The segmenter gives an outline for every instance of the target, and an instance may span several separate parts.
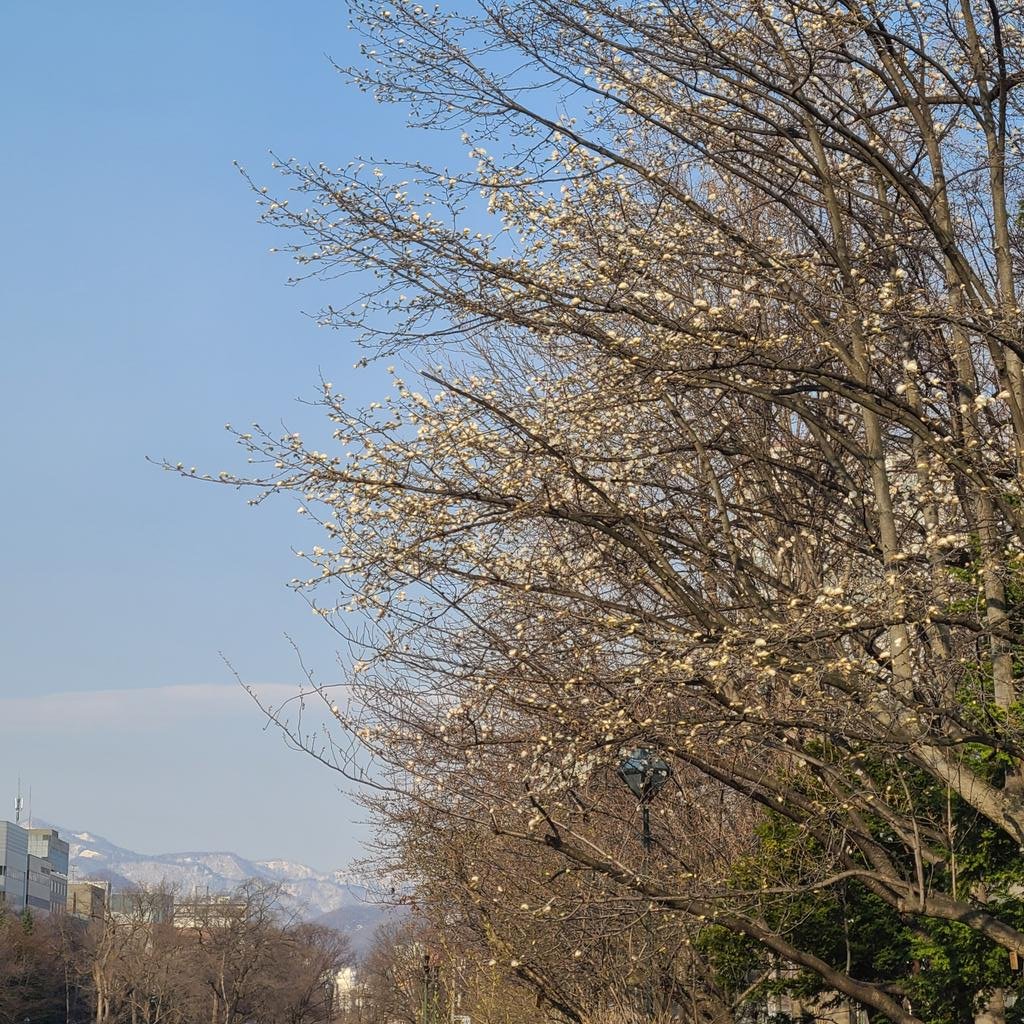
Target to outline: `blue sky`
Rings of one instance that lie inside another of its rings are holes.
[[[236,159],[261,180],[272,181],[268,151],[333,164],[372,155],[422,157],[445,143],[404,129],[400,111],[380,108],[345,84],[327,62],[353,60],[357,45],[342,2],[181,2],[174,4],[9,0],[0,13],[3,235],[0,278],[5,500],[0,505],[2,668],[0,675],[0,818],[10,816],[18,772],[33,787],[34,812],[144,851],[227,848],[252,857],[282,856],[328,869],[357,856],[361,814],[338,791],[338,781],[311,761],[286,750],[234,682],[221,653],[252,683],[277,696],[300,678],[288,633],[325,678],[337,670],[331,634],[285,586],[307,534],[287,501],[253,510],[232,490],[181,481],[147,464],[146,456],[184,461],[213,471],[241,464],[223,423],[303,424],[310,416],[294,399],[312,396],[321,370],[346,394],[368,400],[385,388],[381,373],[351,370],[356,357],[345,336],[316,328],[304,314],[322,304],[325,286],[287,288],[288,258],[267,251],[283,240],[256,222],[256,202],[231,164]]]

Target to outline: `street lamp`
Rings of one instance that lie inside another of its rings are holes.
[[[440,964],[431,962],[431,955],[429,950],[422,954],[423,994],[421,1012],[421,1024],[435,1024],[439,1016],[439,1000]]]
[[[642,813],[644,860],[645,867],[652,843],[649,812],[649,805],[671,776],[670,766],[649,749],[641,748],[634,751],[623,759],[618,768],[618,774],[636,797]],[[647,1008],[652,1020],[658,1020],[657,1005],[658,999],[654,977],[650,977],[646,994]],[[649,916],[645,914],[643,920],[649,941],[654,944],[654,937]]]
[[[653,752],[641,747],[627,756],[621,763],[618,769],[618,774],[636,797],[641,808],[643,828],[642,837],[645,850],[649,850],[652,842],[650,829],[649,804],[672,775],[670,766]]]

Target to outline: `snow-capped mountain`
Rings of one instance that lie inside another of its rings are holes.
[[[368,881],[347,868],[323,874],[305,865],[279,859],[263,861],[250,860],[232,852],[184,852],[147,855],[119,846],[97,834],[54,826],[70,844],[70,876],[77,880],[90,878],[109,880],[115,889],[141,885],[169,884],[184,894],[229,891],[247,879],[256,878],[279,883],[282,887],[285,906],[309,920],[327,919],[331,926],[351,933],[357,947],[365,946],[377,924],[388,910],[373,900]]]

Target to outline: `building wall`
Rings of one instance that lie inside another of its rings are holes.
[[[66,910],[68,881],[66,877],[54,871],[51,876],[50,911],[54,914],[63,914]]]
[[[152,924],[173,923],[175,916],[175,902],[173,894],[169,892],[149,892],[134,890],[111,892],[108,902],[111,917],[145,921]]]
[[[100,882],[82,881],[69,883],[67,887],[67,913],[83,920],[101,920],[105,919],[109,888],[107,883]]]
[[[52,867],[47,859],[29,853],[27,857],[27,883],[25,901],[28,908],[49,913],[51,904],[51,881]]]
[[[47,828],[29,828],[28,833],[28,853],[47,859],[52,866],[53,870],[66,877],[69,869],[69,858],[70,848],[68,842],[62,840],[56,830]]]
[[[183,929],[226,928],[240,920],[245,915],[245,904],[236,901],[228,894],[220,894],[175,901],[173,905],[173,922],[175,927]]]
[[[9,910],[17,913],[24,909],[28,876],[28,833],[17,824],[7,821],[0,821],[0,898]]]
[[[45,860],[50,865],[49,880],[48,909],[50,913],[64,913],[67,900],[67,879],[70,847],[66,841],[62,840],[56,830],[47,828],[28,828],[28,852],[30,857],[34,856]],[[29,905],[38,906],[30,901]]]

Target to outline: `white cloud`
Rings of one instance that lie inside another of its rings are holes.
[[[0,734],[21,733],[26,730],[41,730],[47,733],[105,729],[144,729],[199,717],[243,717],[259,713],[250,697],[241,686],[229,684],[195,684],[147,688],[73,691],[27,696],[0,697]],[[298,693],[298,687],[292,684],[260,684],[253,688],[264,703],[278,706]]]

